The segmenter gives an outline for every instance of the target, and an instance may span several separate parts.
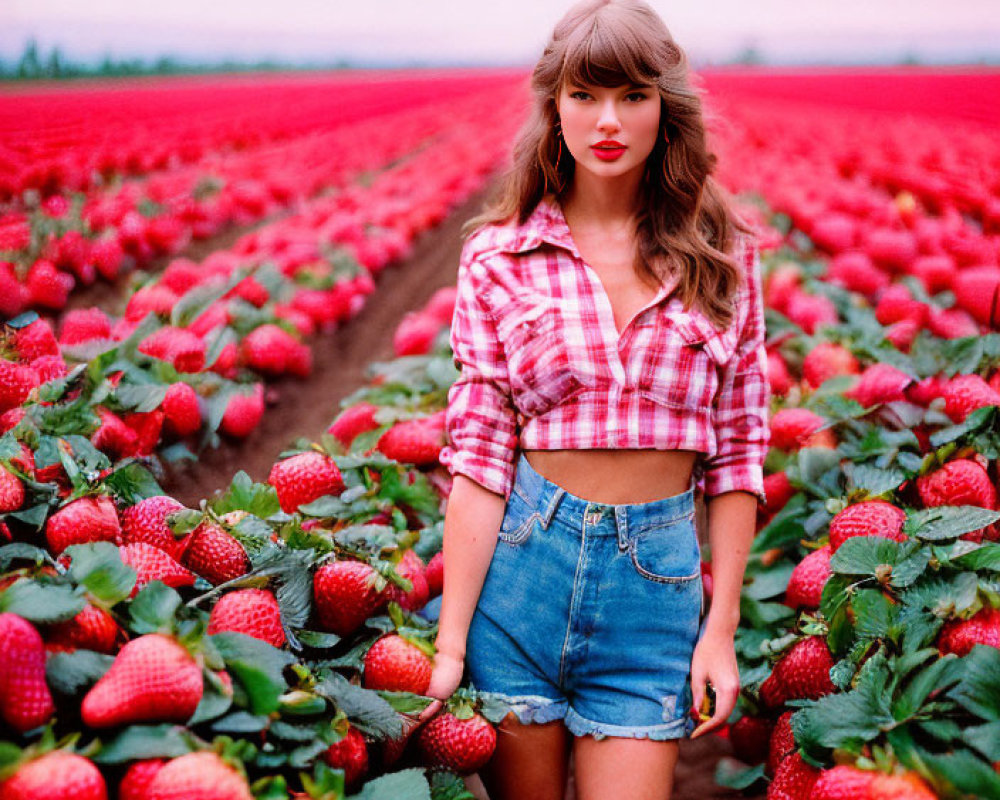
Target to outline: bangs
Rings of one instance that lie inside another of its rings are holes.
[[[576,32],[567,43],[563,68],[562,83],[570,82],[576,85],[588,85],[609,88],[627,84],[654,85],[659,77],[660,71],[652,60],[655,49],[627,25],[609,25],[596,17],[589,29]]]

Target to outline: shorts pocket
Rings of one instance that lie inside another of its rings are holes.
[[[500,541],[512,545],[522,544],[528,540],[536,521],[541,520],[541,514],[522,498],[516,488],[511,493],[506,505],[498,536]]]
[[[641,530],[629,539],[629,554],[635,570],[644,578],[653,582],[670,583],[688,582],[699,578],[701,573],[701,556],[692,512],[663,524]]]

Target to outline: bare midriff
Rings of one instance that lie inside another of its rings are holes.
[[[629,504],[649,502],[680,494],[688,490],[694,465],[698,456],[698,451],[683,450],[624,449],[612,450],[593,449],[576,450],[524,450],[525,457],[535,471],[572,494],[595,503],[614,504]]]

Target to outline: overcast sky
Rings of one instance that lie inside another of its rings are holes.
[[[556,20],[573,4],[565,0],[276,0],[158,0],[0,0],[0,57],[8,61],[20,55],[27,40],[34,36],[45,52],[57,43],[68,57],[94,60],[108,53],[116,57],[171,55],[216,61],[226,57],[250,60],[272,57],[283,60],[331,62],[339,58],[370,60],[409,60],[430,63],[491,63],[528,64],[536,60]],[[751,46],[772,63],[887,63],[912,55],[935,62],[1000,62],[1000,15],[997,0],[684,0],[677,2],[652,1],[678,41],[697,63],[727,61]]]

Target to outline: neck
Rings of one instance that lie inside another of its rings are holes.
[[[580,220],[591,221],[599,227],[614,227],[631,223],[640,207],[640,193],[641,175],[640,171],[611,178],[601,178],[585,171],[577,169],[570,187],[561,202],[564,212]]]

